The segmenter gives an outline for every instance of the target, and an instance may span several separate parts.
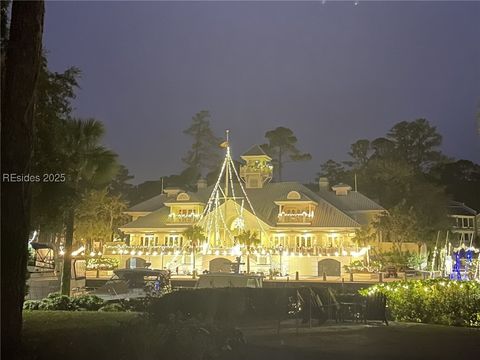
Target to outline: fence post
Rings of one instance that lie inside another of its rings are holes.
[[[299,281],[299,273],[300,272],[296,271],[295,278],[296,281]]]
[[[381,284],[383,281],[383,273],[381,272],[379,272],[379,276],[378,279]]]
[[[323,272],[323,281],[327,281],[327,279],[326,272]]]
[[[354,281],[354,277],[353,272],[350,272],[350,282],[353,282]]]

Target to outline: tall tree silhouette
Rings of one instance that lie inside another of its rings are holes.
[[[311,159],[311,155],[308,153],[303,153],[295,146],[298,140],[291,129],[283,127],[277,127],[276,129],[265,132],[265,137],[269,143],[262,145],[262,147],[272,158],[277,171],[278,181],[282,181],[282,171],[285,164],[290,161],[302,161]]]
[[[35,90],[37,82],[41,57],[44,14],[44,1],[25,2],[15,1],[12,6],[11,21],[5,63],[5,71],[2,81],[1,117],[2,125],[1,137],[2,165],[2,174],[30,174],[34,135],[33,126],[35,99]],[[29,182],[3,182],[1,190],[1,208],[2,212],[1,243],[2,260],[1,265],[2,276],[1,287],[3,296],[1,301],[2,317],[1,325],[2,331],[2,358],[21,355],[22,309],[25,292],[25,283],[30,214],[31,186]]]

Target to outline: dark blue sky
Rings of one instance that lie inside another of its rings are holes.
[[[51,70],[62,71],[73,64],[82,70],[81,88],[75,103],[77,116],[98,118],[105,123],[107,130],[105,143],[120,155],[120,159],[136,177],[134,183],[178,172],[182,169],[181,158],[192,142],[182,133],[196,112],[205,109],[211,111],[213,127],[219,136],[227,128],[231,130],[234,155],[238,156],[252,144],[264,142],[264,132],[278,126],[289,126],[298,137],[301,149],[312,154],[312,161],[288,165],[284,175],[287,179],[304,181],[313,179],[321,163],[330,158],[344,160],[350,144],[358,139],[382,136],[398,121],[426,117],[444,137],[443,149],[447,155],[480,162],[480,140],[475,129],[475,116],[480,100],[480,2],[419,2],[397,3],[387,2],[327,3],[316,2],[47,2],[44,39]]]

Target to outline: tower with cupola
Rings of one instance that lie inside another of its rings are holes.
[[[253,189],[258,188],[262,188],[264,184],[272,180],[273,167],[271,164],[271,158],[263,150],[260,146],[254,145],[240,157],[245,161],[245,164],[240,167],[240,176],[245,183],[247,188]]]

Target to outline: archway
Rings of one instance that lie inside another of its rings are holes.
[[[325,259],[318,262],[318,275],[322,277],[324,273],[328,276],[340,276],[341,274],[341,264],[338,260],[332,259]]]
[[[212,272],[227,272],[227,273],[231,272],[232,267],[232,263],[233,262],[228,259],[224,258],[215,258],[209,262],[209,271]]]

